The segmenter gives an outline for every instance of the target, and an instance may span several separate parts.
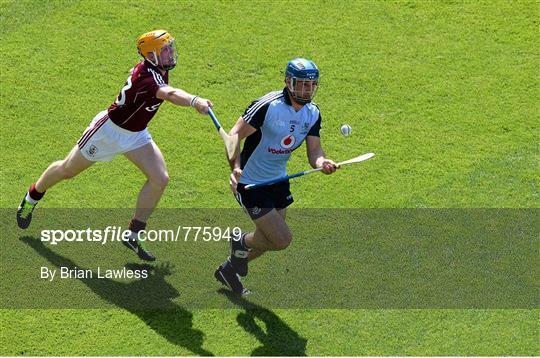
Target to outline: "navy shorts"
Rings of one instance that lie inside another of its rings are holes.
[[[236,199],[253,220],[257,219],[265,215],[273,209],[281,210],[292,204],[294,200],[290,191],[290,183],[287,181],[250,190],[245,190],[246,184],[238,183]]]

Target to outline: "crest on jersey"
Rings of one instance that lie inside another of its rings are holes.
[[[98,152],[98,148],[94,145],[93,144],[87,149],[87,153],[90,157],[94,157],[97,152]]]
[[[296,141],[296,140],[293,134],[289,134],[281,140],[280,144],[282,148],[287,149],[293,147]]]

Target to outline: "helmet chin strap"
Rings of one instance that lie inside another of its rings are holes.
[[[293,95],[292,96],[292,97],[296,103],[300,104],[304,105],[302,104],[307,104],[311,102],[311,99],[308,100],[306,99],[299,98]]]
[[[159,67],[158,63],[158,59],[156,55],[155,51],[153,51],[151,52],[155,55],[154,56],[155,61],[152,61],[148,56],[144,56],[143,54],[144,59],[153,65],[153,66],[158,67]]]
[[[168,65],[166,66],[159,64],[159,59],[154,50],[153,52],[155,61],[152,61],[150,58],[146,57],[145,58],[146,60],[154,66],[167,71],[172,69],[176,66],[176,62],[172,65]]]

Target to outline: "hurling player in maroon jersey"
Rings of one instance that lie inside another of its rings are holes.
[[[168,71],[174,68],[177,62],[177,54],[172,36],[165,30],[156,30],[141,35],[137,41],[138,52],[144,58],[131,71],[115,102],[106,110],[98,113],[77,143],[65,159],[53,163],[46,169],[35,183],[30,186],[17,211],[18,226],[24,229],[29,226],[34,208],[46,191],[60,181],[74,177],[98,161],[111,161],[117,154],[122,154],[139,168],[147,179],[138,196],[135,213],[129,224],[130,237],[123,243],[137,253],[141,259],[152,261],[156,258],[143,246],[141,241],[137,239],[139,231],[144,230],[149,216],[157,204],[169,180],[166,166],[162,153],[152,138],[147,128],[149,121],[153,118],[163,101],[168,101],[179,106],[192,106],[201,114],[207,114],[212,102],[168,85]]]

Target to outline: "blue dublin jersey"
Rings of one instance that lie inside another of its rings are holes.
[[[256,184],[266,181],[286,176],[286,164],[293,151],[299,147],[308,135],[319,136],[321,125],[321,116],[318,106],[313,103],[305,104],[297,113],[291,103],[287,89],[280,91],[271,92],[253,102],[246,110],[243,115],[243,120],[258,130],[246,138],[241,154],[241,167],[243,171],[239,181],[243,184]]]

